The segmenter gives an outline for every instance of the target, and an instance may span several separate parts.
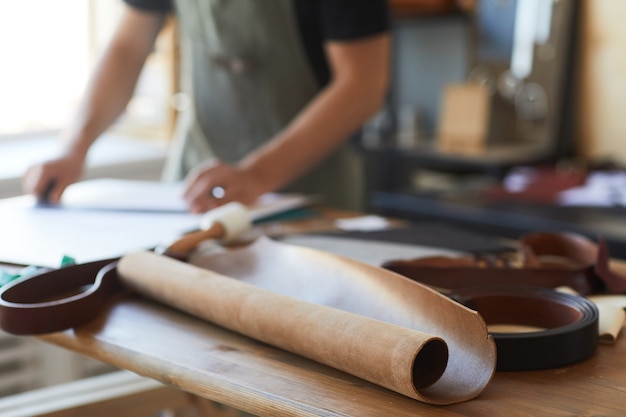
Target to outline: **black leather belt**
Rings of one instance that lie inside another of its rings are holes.
[[[593,355],[597,347],[599,314],[596,305],[584,297],[562,293],[550,289],[527,287],[493,287],[465,288],[456,291],[449,296],[464,305],[479,312],[488,325],[506,324],[537,327],[545,330],[516,333],[501,332],[491,332],[495,340],[497,348],[497,371],[537,370],[563,366],[586,359]]]

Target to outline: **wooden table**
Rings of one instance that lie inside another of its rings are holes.
[[[123,294],[111,301],[107,309],[95,321],[79,328],[40,337],[45,341],[176,387],[188,392],[262,416],[355,416],[360,417],[407,416],[623,416],[626,412],[626,341],[622,335],[614,345],[601,345],[594,357],[578,364],[556,369],[528,372],[498,372],[482,394],[476,399],[463,403],[440,407],[421,403],[328,367],[248,338],[132,294]]]

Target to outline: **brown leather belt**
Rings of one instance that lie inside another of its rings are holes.
[[[122,288],[115,272],[115,261],[110,259],[71,266],[16,280],[4,286],[0,295],[0,328],[9,333],[20,335],[42,334],[59,331],[85,324],[97,316],[101,312],[108,297]]]
[[[514,253],[465,257],[431,257],[408,260],[391,260],[383,264],[384,267],[422,283],[439,289],[463,304],[480,312],[488,324],[515,324],[539,327],[546,330],[519,333],[505,332],[492,332],[498,348],[498,370],[502,371],[543,369],[561,366],[588,358],[594,353],[598,339],[598,311],[594,303],[583,297],[556,292],[555,287],[567,286],[584,295],[607,293],[626,293],[626,279],[610,270],[607,244],[600,238],[597,245],[583,236],[567,233],[533,233],[522,238],[519,251]]]
[[[534,233],[521,238],[519,251],[513,254],[477,255],[473,257],[448,257],[444,256],[428,257],[409,260],[391,260],[384,263],[383,267],[430,286],[450,290],[491,285],[526,286],[549,288],[568,286],[583,295],[606,293],[626,294],[626,278],[609,270],[609,255],[606,243],[600,238],[597,245],[580,235],[565,233]]]
[[[0,328],[7,332],[19,335],[29,335],[50,333],[82,325],[96,317],[102,310],[109,296],[124,289],[117,276],[116,267],[119,258],[115,258],[64,267],[59,269],[17,279],[3,286],[0,290]],[[215,222],[210,227],[183,235],[169,246],[155,248],[159,253],[184,261],[203,240],[222,237],[226,232],[223,222]]]

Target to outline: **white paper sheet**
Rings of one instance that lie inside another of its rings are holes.
[[[394,259],[411,259],[432,256],[457,256],[462,254],[460,252],[442,248],[429,247],[411,244],[407,244],[379,241],[362,240],[337,236],[293,235],[281,239],[282,242],[294,245],[303,246],[328,252],[375,266],[379,266],[386,261]]]
[[[6,200],[0,204],[0,262],[51,267],[58,268],[64,255],[73,257],[80,263],[122,255],[132,250],[147,249],[171,240],[183,233],[198,227],[201,216],[184,213],[130,212],[107,210],[103,211],[60,208],[39,208],[34,206],[34,200],[29,196]]]
[[[584,185],[571,188],[560,193],[557,197],[559,204],[566,206],[584,206],[599,207],[622,206],[626,205],[626,172],[595,172],[588,175]]]
[[[63,195],[61,205],[67,208],[72,208],[125,211],[160,212],[172,212],[183,213],[187,212],[185,203],[182,198],[183,190],[183,183],[177,182],[167,182],[111,179],[97,179],[76,183],[69,187]]]
[[[24,265],[34,265],[57,268],[64,256],[70,256],[80,263],[120,256],[131,251],[152,248],[160,244],[171,242],[182,234],[200,227],[201,215],[188,214],[182,197],[182,183],[103,179],[86,181],[72,185],[65,193],[61,205],[53,207],[37,207],[32,195],[0,200],[0,262]],[[262,197],[258,205],[250,209],[250,216],[254,220],[306,205],[308,201],[305,196],[269,194]]]
[[[182,198],[184,186],[183,182],[169,182],[111,179],[99,179],[80,182],[68,187],[62,198],[61,207],[72,209],[123,211],[136,211],[148,213],[174,213],[183,214],[187,212],[186,204]],[[316,202],[317,197],[299,194],[287,194],[269,193],[260,197],[256,204],[250,208],[250,216],[253,221],[259,220]]]

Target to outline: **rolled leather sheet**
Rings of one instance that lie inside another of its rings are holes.
[[[422,285],[390,271],[314,249],[281,243],[265,238],[259,238],[253,244],[215,254],[195,254],[188,264],[149,252],[137,252],[123,256],[118,265],[119,278],[128,288],[201,318],[264,342],[341,370],[409,397],[432,404],[445,405],[469,400],[480,395],[495,373],[496,357],[495,344],[479,314]]]

